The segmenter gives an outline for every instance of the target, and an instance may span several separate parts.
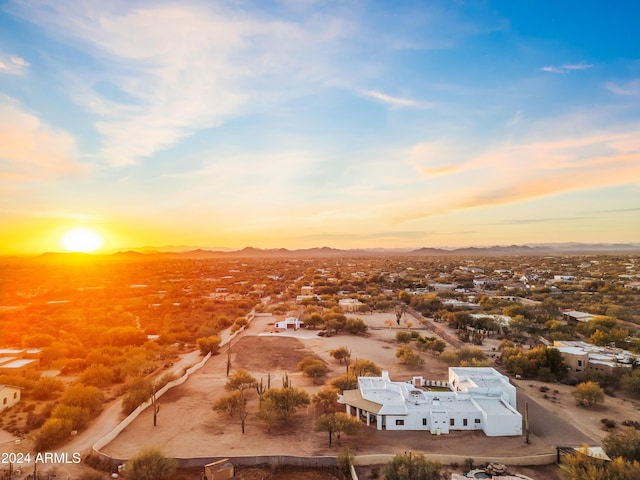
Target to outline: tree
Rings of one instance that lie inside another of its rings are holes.
[[[306,376],[314,380],[314,382],[323,377],[328,373],[329,369],[325,362],[318,358],[311,356],[306,356],[298,363],[297,368],[298,370],[303,372]]]
[[[60,380],[56,378],[48,377],[43,377],[34,383],[33,388],[31,391],[31,395],[37,400],[50,400],[55,396],[57,392],[60,392],[64,390],[64,383]]]
[[[69,387],[61,399],[60,403],[86,408],[92,413],[95,413],[101,410],[104,399],[103,395],[98,388],[91,386],[85,386],[77,384]]]
[[[338,399],[339,390],[337,388],[330,386],[325,386],[319,390],[313,398],[313,403],[322,409],[323,413],[329,413],[334,411],[339,408]]]
[[[317,313],[312,313],[305,321],[305,325],[306,327],[311,329],[315,329],[323,325],[324,321],[321,315]]]
[[[140,377],[138,377],[130,381],[127,386],[127,391],[122,400],[122,410],[127,415],[134,411],[138,406],[149,399],[153,392],[153,386],[150,380]]]
[[[236,390],[241,392],[241,394],[245,390],[254,388],[257,383],[256,379],[245,369],[238,369],[234,374],[228,377],[227,381],[225,385],[225,390],[230,391]]]
[[[162,480],[171,478],[175,473],[178,467],[178,463],[175,459],[165,457],[161,451],[155,448],[148,448],[141,451],[128,461],[125,470],[127,477],[133,480]]]
[[[303,390],[291,387],[284,387],[277,389],[271,389],[264,393],[261,398],[259,414],[264,420],[284,423],[288,423],[292,415],[301,407],[309,405],[310,398],[307,392]]]
[[[401,343],[405,344],[411,342],[412,338],[411,332],[407,331],[397,331],[396,333],[396,337],[395,339],[397,343]]]
[[[640,368],[636,368],[630,374],[625,376],[621,381],[623,390],[629,394],[635,396],[640,396]]]
[[[345,323],[345,330],[350,333],[355,335],[359,334],[364,333],[368,330],[368,327],[362,319],[356,318],[348,318]]]
[[[604,437],[602,444],[605,451],[610,458],[621,457],[628,461],[636,461],[640,462],[640,431],[639,431],[632,427],[627,427],[621,432],[611,432]]]
[[[339,445],[341,442],[341,434],[354,435],[359,431],[362,426],[360,420],[344,412],[336,412],[338,413],[325,414],[321,415],[316,421],[315,426],[316,431],[328,432],[329,436],[329,446],[332,447],[332,439],[335,434]]]
[[[87,385],[91,385],[100,388],[106,387],[114,383],[115,375],[113,368],[98,364],[94,364],[87,367],[80,377],[80,383]]]
[[[346,390],[352,390],[357,388],[358,386],[357,378],[351,373],[348,372],[332,380],[331,385],[336,388],[341,392],[343,392]]]
[[[89,409],[80,407],[68,405],[60,403],[54,409],[51,414],[51,418],[57,418],[64,421],[67,420],[70,422],[72,430],[80,430],[86,426],[90,417]]]
[[[73,429],[71,420],[59,418],[51,417],[44,424],[41,428],[35,440],[35,450],[38,451],[48,450],[56,446],[64,440],[69,437]]]
[[[583,382],[577,385],[575,390],[572,393],[579,405],[584,406],[584,405],[591,406],[597,403],[602,404],[604,401],[604,392],[597,382],[591,381]]]
[[[214,355],[218,354],[219,348],[221,342],[221,338],[215,334],[211,336],[197,339],[197,345],[202,355],[206,355],[210,353]]]
[[[229,377],[225,385],[225,390],[232,392],[232,394],[227,396],[227,406],[230,410],[230,415],[233,415],[234,411],[238,413],[241,421],[241,429],[242,433],[245,433],[245,429],[246,419],[248,415],[247,402],[244,393],[245,390],[252,389],[257,386],[257,381],[249,372],[243,369],[238,369],[234,374]]]
[[[417,454],[410,452],[409,453],[397,454],[390,462],[386,464],[383,470],[383,480],[439,480],[443,479],[440,463],[428,461],[423,453]]]
[[[628,461],[621,457],[617,457],[609,462],[604,462],[589,456],[581,452],[575,454],[566,456],[563,461],[564,473],[564,477],[568,480],[635,480],[640,478],[640,463],[636,461]]]
[[[336,360],[345,365],[348,371],[351,360],[351,350],[344,346],[341,346],[329,352],[332,357]]]
[[[357,359],[349,368],[349,373],[356,378],[362,376],[380,376],[382,371],[381,368],[371,361],[366,359]]]
[[[396,320],[397,325],[400,325],[400,322],[407,309],[407,304],[405,303],[400,303],[395,306],[395,310]]]
[[[242,392],[238,390],[232,392],[217,399],[212,406],[213,411],[224,411],[228,413],[231,418],[237,413],[241,421],[241,432],[245,434],[246,418],[248,417],[249,411],[247,407],[247,401]]]
[[[420,365],[424,362],[421,356],[408,345],[403,345],[397,348],[396,355],[401,364],[415,366]]]

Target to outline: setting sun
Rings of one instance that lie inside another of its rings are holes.
[[[92,229],[84,227],[78,227],[80,228],[75,228],[65,233],[60,240],[61,247],[70,252],[91,252],[100,248],[103,244],[103,239],[101,235]]]

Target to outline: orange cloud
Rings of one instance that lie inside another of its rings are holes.
[[[55,176],[59,176],[83,170],[82,166],[73,160],[75,156],[75,142],[72,136],[64,132],[52,128],[34,116],[21,110],[18,104],[10,98],[0,95],[0,157],[3,167],[0,180],[40,180]]]
[[[554,141],[499,147],[466,163],[459,171],[474,168],[474,178],[457,178],[439,191],[437,201],[432,198],[414,199],[412,210],[403,209],[401,215],[393,215],[396,221],[401,222],[473,208],[480,208],[514,203],[572,192],[591,190],[640,182],[640,151],[637,147],[640,130],[609,134],[604,133],[584,138],[570,138]],[[430,169],[435,172],[440,170],[444,172],[455,171],[446,166]]]

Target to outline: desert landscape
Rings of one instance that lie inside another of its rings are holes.
[[[372,428],[363,428],[357,436],[343,438],[342,444],[329,447],[325,432],[314,432],[314,422],[319,414],[313,404],[297,413],[289,427],[269,427],[252,415],[248,416],[245,435],[241,433],[239,420],[213,411],[210,406],[223,393],[226,380],[226,355],[222,354],[212,358],[183,385],[171,390],[159,400],[161,406],[157,427],[153,426],[152,412],[149,408],[102,451],[113,458],[127,458],[143,447],[160,446],[168,455],[179,458],[264,455],[335,456],[342,446],[349,447],[358,456],[382,453],[391,454],[408,451],[475,456],[490,456],[500,452],[501,457],[554,453],[559,439],[566,445],[596,444],[606,432],[601,428],[600,418],[605,416],[621,420],[637,416],[638,405],[634,402],[608,398],[604,406],[591,409],[577,408],[569,392],[572,386],[552,385],[553,399],[545,399],[539,388],[541,382],[516,380],[519,392],[540,403],[548,412],[544,419],[532,419],[533,433],[538,422],[554,426],[555,435],[531,435],[529,445],[523,437],[487,437],[481,432],[453,432],[448,435],[436,436],[423,432],[378,431]],[[233,340],[231,351],[232,371],[239,368],[246,369],[258,380],[271,376],[272,385],[278,386],[283,376],[288,375],[295,387],[303,388],[313,395],[321,386],[296,371],[296,364],[305,356],[314,355],[324,360],[331,368],[327,380],[341,375],[345,368],[329,356],[330,350],[343,346],[350,348],[354,358],[367,358],[389,372],[392,379],[404,380],[418,374],[433,379],[446,379],[447,367],[430,355],[424,355],[425,364],[420,367],[408,367],[399,363],[395,357],[395,336],[398,329],[386,325],[395,316],[389,312],[361,316],[370,328],[364,337],[345,334],[320,338],[317,331],[304,329],[274,333],[272,317],[256,317],[243,333]],[[257,392],[249,395],[249,409],[257,410]],[[578,430],[565,423],[562,418],[569,420]],[[490,352],[492,347],[489,341],[485,347]]]

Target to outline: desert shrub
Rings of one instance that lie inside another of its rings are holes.
[[[221,341],[220,337],[216,335],[211,336],[197,339],[197,344],[200,351],[203,356],[209,353],[213,355],[218,354]]]
[[[396,342],[401,343],[409,343],[412,339],[411,332],[407,331],[400,331],[396,332]]]
[[[64,390],[64,385],[62,381],[58,379],[54,378],[48,378],[44,377],[35,382],[31,391],[31,395],[37,400],[49,400],[55,397],[57,393]]]
[[[595,382],[589,381],[587,382],[583,382],[577,385],[575,390],[572,393],[578,404],[582,406],[586,405],[591,406],[597,403],[604,403],[604,390]]]
[[[92,386],[76,385],[72,385],[65,393],[59,402],[64,404],[86,408],[92,413],[98,412],[102,407],[105,398],[98,388]]]
[[[49,450],[58,445],[67,438],[69,437],[73,429],[71,420],[52,417],[44,423],[35,440],[35,451],[42,451]]]
[[[163,453],[159,450],[154,448],[148,448],[141,451],[128,461],[125,469],[127,477],[133,480],[164,480],[172,477],[178,468],[178,463],[175,459],[165,457]]]
[[[424,362],[421,356],[408,345],[403,345],[396,350],[396,356],[400,362],[405,365],[409,365],[414,366],[420,365]]]
[[[324,376],[328,373],[329,369],[327,365],[321,359],[310,356],[305,357],[298,363],[297,368],[298,370],[303,372],[306,376],[314,380],[316,380]]]
[[[122,400],[122,412],[128,415],[141,404],[151,397],[153,390],[152,382],[145,378],[139,377],[129,382],[127,386],[127,391]]]
[[[94,364],[87,367],[80,377],[80,382],[85,385],[89,385],[101,388],[111,385],[116,380],[116,375],[113,368],[104,365]]]

